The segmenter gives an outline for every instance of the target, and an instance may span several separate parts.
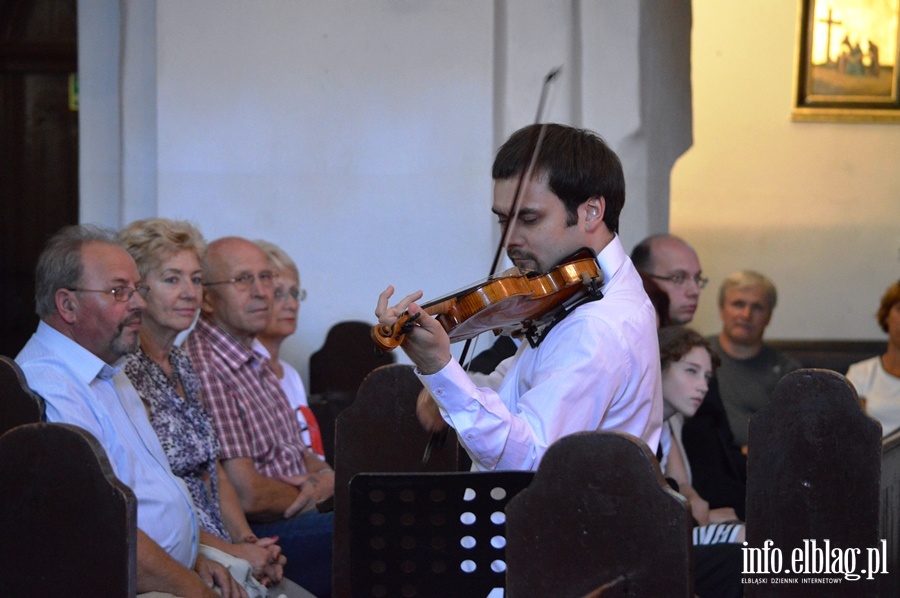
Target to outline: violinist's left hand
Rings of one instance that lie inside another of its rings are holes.
[[[381,324],[393,325],[407,310],[412,318],[419,314],[411,330],[407,333],[401,346],[422,374],[432,374],[442,369],[452,359],[449,337],[441,324],[414,302],[422,297],[421,291],[408,295],[393,307],[388,307],[388,301],[395,290],[390,286],[379,295],[375,314]]]

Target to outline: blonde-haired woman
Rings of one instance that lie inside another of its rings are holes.
[[[186,353],[174,343],[178,335],[192,325],[199,309],[202,296],[201,263],[206,251],[205,241],[197,228],[186,222],[156,218],[134,221],[120,233],[119,239],[134,259],[145,284],[149,287],[142,323],[140,351],[127,357],[125,371],[147,407],[151,423],[159,438],[174,473],[184,480],[192,496],[199,521],[201,544],[249,562],[254,579],[272,587],[275,595],[302,588],[281,578],[285,560],[275,538],[256,538],[246,520],[234,490],[218,461],[219,449],[211,417],[202,403],[199,379]],[[238,579],[253,596],[253,590],[263,591],[251,580]]]

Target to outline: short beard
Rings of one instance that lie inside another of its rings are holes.
[[[532,262],[538,270],[534,270],[538,272],[541,267],[540,263],[534,254],[518,250],[512,250],[507,253],[509,259],[515,264],[518,262]]]
[[[112,340],[110,344],[110,349],[111,353],[120,357],[136,352],[140,346],[140,332],[136,332],[130,337],[125,334],[124,328],[132,323],[141,321],[141,313],[136,313],[128,317],[120,323],[117,334]]]

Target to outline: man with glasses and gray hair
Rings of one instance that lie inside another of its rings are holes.
[[[31,388],[45,400],[47,421],[77,425],[91,433],[102,444],[116,476],[134,492],[138,504],[137,557],[137,590],[160,595],[217,597],[213,584],[225,597],[247,596],[224,567],[197,554],[199,534],[191,497],[184,483],[172,473],[167,459],[136,390],[122,370],[123,356],[137,351],[147,288],[142,282],[134,261],[108,231],[88,226],[66,227],[49,240],[39,259],[36,271],[36,311],[41,319],[38,328],[16,358]],[[99,588],[73,588],[73,593],[102,592]],[[40,581],[35,579],[36,593],[40,593]]]
[[[253,349],[254,339],[267,327],[272,309],[276,273],[263,250],[253,242],[239,237],[227,237],[210,242],[203,266],[204,292],[199,320],[184,344],[200,378],[206,403],[212,415],[221,448],[220,458],[252,529],[260,537],[277,537],[287,559],[284,574],[320,598],[331,596],[332,513],[319,513],[316,507],[334,495],[334,471],[305,445],[298,422],[267,358]]]

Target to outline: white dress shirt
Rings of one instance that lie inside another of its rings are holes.
[[[77,425],[94,435],[104,448],[116,476],[135,493],[137,500],[138,527],[184,567],[192,568],[196,559],[198,540],[197,521],[189,492],[183,481],[172,473],[167,458],[149,421],[145,408],[132,384],[119,365],[111,366],[77,343],[41,321],[37,330],[16,358],[31,389],[45,399],[47,421]]]
[[[580,306],[553,328],[537,348],[526,345],[497,368],[506,373],[497,390],[477,386],[453,359],[439,373],[418,376],[434,396],[444,418],[456,431],[478,470],[535,470],[548,447],[561,437],[580,431],[611,430],[626,432],[642,439],[654,453],[659,440],[663,409],[655,310],[645,292],[639,276],[616,236],[596,259],[604,275],[603,298]]]

